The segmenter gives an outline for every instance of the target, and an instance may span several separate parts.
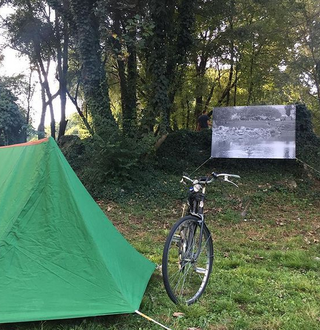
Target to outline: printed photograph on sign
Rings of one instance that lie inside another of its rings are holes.
[[[295,149],[295,129],[296,109],[295,105],[269,105],[267,106],[247,106],[225,107],[214,108],[212,115],[212,139],[211,158],[243,158],[294,159],[296,154]]]

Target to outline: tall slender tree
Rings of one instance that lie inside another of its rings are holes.
[[[95,133],[107,140],[113,130],[117,130],[117,125],[110,109],[110,101],[108,93],[108,83],[103,61],[101,55],[100,35],[99,28],[99,20],[97,16],[96,9],[97,1],[85,0],[71,0],[70,2],[76,28],[77,38],[77,49],[79,53],[79,57],[82,68],[82,82],[84,98],[92,116]]]

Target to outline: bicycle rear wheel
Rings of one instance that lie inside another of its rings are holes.
[[[175,303],[181,303],[189,305],[195,302],[203,293],[208,282],[212,267],[214,254],[213,249],[213,245],[211,235],[205,224],[201,225],[197,217],[188,215],[176,222],[168,235],[164,248],[162,260],[162,269],[164,285],[167,292],[171,300]]]

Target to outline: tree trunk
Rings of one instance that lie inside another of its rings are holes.
[[[117,56],[117,60],[121,94],[122,114],[123,134],[132,138],[136,133],[137,124],[136,121],[137,116],[136,111],[137,104],[136,93],[137,70],[136,49],[135,42],[136,44],[136,31],[131,27],[127,34],[129,40],[127,40],[126,45],[128,53],[127,62],[127,68],[125,64],[124,55],[121,50],[122,46],[120,41],[122,38],[122,32],[120,24],[121,18],[121,12],[117,8],[114,12],[114,16],[113,27],[116,34],[116,38],[114,38],[114,50]]]
[[[202,84],[206,71],[206,67],[208,59],[208,56],[204,45],[201,51],[200,57],[200,61],[199,62],[197,56],[194,60],[195,65],[196,69],[196,91],[197,95],[196,96],[195,113],[195,117],[196,119],[201,115],[203,110],[204,110],[203,105],[203,88]],[[207,31],[203,36],[203,40],[206,40],[207,36]]]
[[[44,136],[44,118],[46,110],[46,106],[49,106],[51,118],[50,129],[51,127],[51,135],[55,140],[55,121],[53,107],[52,103],[53,99],[50,89],[48,78],[48,73],[49,69],[50,59],[48,61],[47,68],[45,68],[44,63],[42,56],[42,51],[41,47],[40,40],[37,35],[32,35],[31,39],[33,44],[34,60],[36,63],[40,81],[41,81],[42,93],[45,92],[42,96],[42,101],[44,102],[42,110],[41,121],[39,127],[39,132],[38,136]],[[30,1],[28,0],[26,3],[30,14],[33,21],[34,17],[34,13],[32,5]],[[45,93],[48,99],[46,100]]]
[[[186,128],[189,129],[190,117],[190,111],[191,113],[190,106],[188,99],[186,102],[187,106],[187,115]]]
[[[91,136],[95,135],[94,134],[94,132],[87,119],[83,112],[79,106],[77,102],[77,95],[74,97],[73,98],[67,89],[67,94],[70,100],[74,105],[75,106],[78,113],[84,124]]]
[[[229,24],[232,37],[231,36],[230,45],[230,67],[228,81],[227,87],[226,104],[228,106],[230,105],[230,101],[231,87],[233,78],[234,70],[234,58],[235,54],[234,43],[233,35],[234,29],[234,23],[233,25],[234,18],[235,2],[236,1],[232,0],[230,4],[230,9]]]
[[[157,116],[159,119],[159,125],[157,132],[160,136],[165,135],[168,131],[169,125],[168,110],[169,104],[168,89],[169,83],[166,74],[166,62],[167,48],[166,37],[167,27],[166,23],[167,15],[167,3],[162,0],[151,0],[151,14],[154,26],[152,45],[152,49],[150,57],[149,69],[152,77],[152,91],[150,108],[152,108],[154,120]]]
[[[135,42],[136,36],[136,32],[132,31],[130,35],[130,39],[131,41],[128,45],[127,49],[129,54],[128,58],[127,71],[127,106],[126,111],[123,115],[123,123],[124,131],[126,135],[132,137],[136,134],[137,124],[137,97],[136,93],[137,89],[137,59]]]
[[[43,116],[45,116],[46,106],[50,106],[49,107],[51,119],[50,125],[51,135],[55,140],[55,120],[53,106],[52,102],[53,100],[53,96],[52,96],[48,80],[49,62],[47,69],[44,66],[44,64],[41,57],[40,49],[40,45],[36,44],[35,45],[35,52],[37,61],[39,78],[40,80],[40,76],[42,77],[41,81],[43,82],[41,84],[46,96],[47,96],[47,101],[44,95],[43,98],[43,102],[45,99],[45,105],[43,105],[43,109],[44,113]]]
[[[41,90],[42,108],[39,126],[38,127],[38,139],[43,139],[45,136],[45,118],[47,105],[46,103],[45,90],[43,84],[41,75],[38,68],[38,73],[40,82]]]
[[[315,61],[315,85],[317,92],[318,111],[320,114],[320,59],[317,61]]]
[[[250,105],[252,99],[253,89],[253,79],[254,61],[254,45],[252,45],[252,52],[250,61],[249,78],[248,94],[247,101],[247,105]]]
[[[61,116],[58,135],[59,140],[65,133],[66,128],[67,124],[66,115],[67,90],[67,82],[68,60],[69,34],[68,24],[65,18],[61,16],[63,27],[63,36],[59,36],[59,15],[57,10],[56,13],[56,20],[55,22],[57,34],[57,64],[58,70],[59,90],[61,109]],[[63,47],[60,41],[63,37]]]
[[[30,65],[30,69],[28,85],[27,102],[27,106],[26,123],[27,127],[29,126],[30,122],[30,121],[31,103],[33,91],[32,84],[32,74],[33,72],[31,67]],[[24,129],[24,142],[28,141],[27,140],[27,129],[28,128]]]
[[[82,65],[82,78],[84,97],[92,116],[95,133],[99,135],[102,139],[108,140],[113,131],[118,128],[111,111],[108,90],[108,84],[105,70],[101,55],[99,29],[98,19],[94,12],[94,1],[86,0],[70,0],[71,6],[73,12],[76,25],[79,57]]]

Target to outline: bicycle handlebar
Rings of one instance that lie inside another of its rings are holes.
[[[182,178],[181,183],[184,183],[184,179],[188,180],[188,181],[192,182],[193,185],[198,184],[209,184],[213,182],[215,180],[221,177],[223,178],[223,181],[230,183],[238,187],[238,185],[229,179],[229,177],[234,178],[240,178],[240,176],[238,175],[232,174],[228,174],[224,173],[218,174],[214,172],[212,172],[212,178],[208,177],[202,177],[198,179],[192,179],[187,176],[184,175]]]

